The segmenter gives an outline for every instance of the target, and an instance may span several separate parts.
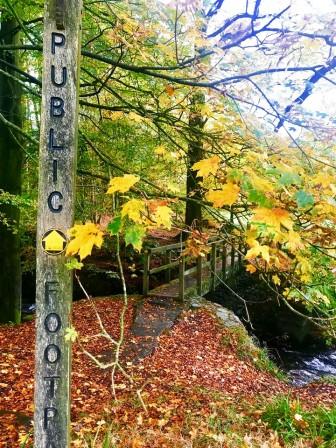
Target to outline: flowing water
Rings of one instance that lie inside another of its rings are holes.
[[[254,327],[246,324],[246,311],[240,300],[226,288],[217,288],[215,292],[208,295],[208,299],[232,310],[241,320],[245,325],[250,334],[259,339],[261,347],[266,347],[270,353],[273,360],[282,370],[288,374],[294,385],[300,386],[327,376],[336,379],[336,347],[327,350],[323,348],[323,338],[317,339],[314,332],[315,327],[309,328],[304,321],[293,313],[289,313],[287,307],[279,307],[276,301],[268,300],[270,296],[269,290],[242,272],[238,280],[232,280],[231,288],[248,302],[249,317]]]
[[[326,376],[330,377],[334,377],[336,382],[336,350],[332,349],[321,353],[310,354],[292,350],[284,349],[280,349],[274,353],[277,363],[282,369],[286,371],[289,376],[292,380],[293,384],[299,386],[303,385]]]

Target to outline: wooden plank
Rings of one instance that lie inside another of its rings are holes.
[[[163,253],[167,251],[168,250],[178,249],[183,250],[185,247],[185,243],[173,243],[175,244],[170,244],[168,245],[151,248],[151,252],[154,253]]]
[[[182,250],[185,248],[185,243],[173,243],[175,244],[163,245],[165,246],[154,247],[150,249],[152,253],[163,253],[169,250],[179,249]],[[209,242],[209,244],[216,242],[217,244],[221,242],[223,242],[226,240],[222,239],[217,240],[215,239],[211,239]]]
[[[81,0],[69,0],[65,2],[57,0],[46,0],[44,14],[44,33],[42,93],[39,174],[38,222],[37,227],[37,287],[36,296],[37,310],[36,323],[37,327],[36,338],[34,444],[35,448],[70,447],[70,388],[71,346],[64,338],[66,328],[70,326],[72,294],[72,276],[65,266],[64,252],[66,244],[66,232],[73,224],[77,142],[78,110],[78,100],[81,6]]]
[[[209,262],[205,257],[202,261],[201,270],[199,263],[200,263],[199,259],[196,259],[196,265],[186,270],[185,265],[191,261],[195,261],[195,259],[191,257],[181,257],[180,261],[172,262],[147,270],[144,262],[144,282],[148,281],[147,276],[164,271],[166,271],[166,287],[170,283],[167,279],[169,270],[174,267],[179,266],[179,274],[178,278],[179,280],[175,285],[179,285],[176,293],[179,297],[183,298],[191,288],[186,289],[186,276],[196,273],[195,279],[196,285],[195,289],[200,295],[206,292],[201,290],[203,286],[202,281],[202,274],[204,270],[209,267],[214,273],[221,267],[217,265],[217,248],[218,243],[222,244],[226,243],[224,239],[212,240],[211,246],[216,246],[216,252],[209,256]],[[168,259],[168,252],[173,248],[181,248],[181,244],[176,244],[172,245],[168,245],[157,248],[150,249],[151,253],[154,251],[156,253],[160,252],[165,253],[166,251],[165,260],[166,262]],[[170,296],[164,291],[162,291],[162,284],[161,287],[151,291],[147,291],[146,295],[151,295]],[[212,288],[214,289],[218,283],[217,272],[215,276],[213,273],[212,279],[209,283],[210,285],[212,281]],[[182,279],[181,266],[182,262],[184,265],[184,274]],[[223,258],[222,260],[222,268],[226,274],[226,264],[224,261],[224,269],[223,266]],[[171,261],[171,254],[169,254],[169,261]],[[220,272],[218,276],[222,276],[222,272]],[[168,279],[172,280],[170,274]],[[226,252],[226,246],[224,246]]]
[[[184,275],[186,276],[194,273],[197,272],[197,266],[198,265],[194,266],[185,270]]]
[[[166,260],[166,265],[168,265],[165,275],[165,280],[168,284],[171,280],[171,271],[172,255],[170,250],[169,249],[166,253],[165,262]]]
[[[171,268],[176,267],[179,265],[179,261],[178,261],[167,264],[150,269],[149,274],[153,274],[158,273]]]

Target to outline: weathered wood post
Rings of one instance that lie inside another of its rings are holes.
[[[144,252],[144,262],[143,281],[143,295],[146,296],[148,295],[149,287],[149,281],[150,261],[150,252],[147,248]]]
[[[171,250],[168,250],[165,255],[165,263],[168,265],[170,265],[172,261],[172,259]],[[171,280],[171,267],[169,267],[166,269],[165,276],[165,280],[168,284]]]
[[[227,251],[226,242],[223,242],[222,249],[222,277],[224,281],[226,279],[226,275],[227,265],[226,267],[227,261]]]
[[[231,252],[230,271],[230,275],[232,275],[234,271],[235,267],[235,256],[236,252],[235,250],[235,246],[232,242],[231,244]]]
[[[66,231],[73,223],[77,141],[79,67],[82,0],[46,0],[44,16],[43,80],[39,172],[39,192],[37,238],[37,290],[36,294],[37,316],[35,379],[35,448],[68,448],[70,444],[70,385],[71,351],[70,345],[65,340],[65,329],[69,327],[72,297],[72,276],[65,266],[64,252],[67,244]]]
[[[201,256],[198,256],[197,258],[196,265],[197,269],[196,273],[197,277],[197,294],[201,296],[202,294],[202,261],[203,261]]]
[[[216,261],[217,255],[217,247],[216,243],[212,243],[211,247],[211,251],[210,270],[210,291],[213,293],[216,287],[216,265],[217,259]]]
[[[234,272],[235,262],[235,246],[231,241],[231,257],[230,270],[230,274],[231,276]],[[232,212],[232,207],[231,206],[230,218],[230,222],[232,226],[234,222],[233,210]],[[233,226],[232,227],[233,229]]]
[[[237,270],[242,264],[242,253],[243,245],[240,243],[238,247],[238,263]]]
[[[184,255],[181,255],[179,262],[179,298],[182,302],[184,300],[185,290],[185,262],[186,260]]]

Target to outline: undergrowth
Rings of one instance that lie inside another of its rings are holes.
[[[186,406],[184,416],[176,421],[177,409],[173,408],[169,398],[166,405],[170,407],[170,412],[153,418],[153,414],[146,414],[137,407],[129,408],[125,415],[125,420],[116,421],[112,414],[109,419],[106,415],[96,423],[96,428],[86,426],[85,419],[79,424],[83,425],[81,431],[73,434],[71,447],[90,448],[336,448],[336,406],[331,409],[320,407],[313,410],[305,410],[299,401],[286,396],[280,396],[265,403],[265,397],[240,400],[237,396],[234,400],[223,393],[205,388],[180,386],[179,392]],[[162,395],[149,398],[149,408],[157,411],[162,410]],[[125,403],[122,401],[113,403],[114,412],[120,415],[120,410],[125,409]],[[31,437],[29,443],[20,445],[20,448],[31,448]],[[134,419],[127,419],[127,413],[134,413]]]
[[[307,411],[303,409],[299,401],[290,399],[289,397],[280,397],[267,406],[262,416],[262,420],[268,424],[270,428],[278,432],[286,443],[292,442],[298,439],[302,439],[314,443],[310,446],[322,448],[332,448],[336,447],[336,405],[330,410],[320,407],[317,408],[312,411]]]
[[[288,379],[286,374],[278,368],[269,356],[267,349],[258,347],[253,339],[249,335],[244,327],[240,326],[234,326],[236,327],[227,328],[222,338],[222,345],[234,348],[239,358],[244,361],[248,361],[254,364],[259,370],[271,373],[272,375],[281,380],[285,381]]]

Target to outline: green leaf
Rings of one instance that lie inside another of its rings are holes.
[[[243,175],[241,171],[242,170],[236,169],[231,169],[228,174],[227,179],[231,181],[235,181],[237,182],[242,180],[243,179]]]
[[[116,217],[108,224],[107,229],[112,235],[116,235],[118,234],[120,230],[122,225],[122,221],[121,216],[117,216],[119,217]]]
[[[284,186],[295,185],[299,185],[302,183],[302,179],[301,178],[297,173],[285,172],[284,174],[283,172],[279,180],[279,183]]]
[[[299,208],[304,208],[309,207],[314,205],[314,199],[312,195],[302,190],[299,191],[295,193],[295,197],[297,204]]]
[[[253,188],[251,183],[248,177],[244,176],[242,179],[241,186],[241,188],[247,192]]]
[[[75,257],[70,257],[72,258],[69,258],[65,265],[65,267],[69,270],[75,269],[80,270],[84,265],[84,264],[78,261]]]
[[[108,448],[112,447],[110,433],[110,431],[108,431],[105,436],[103,441],[102,448]]]
[[[142,247],[142,244],[145,233],[145,230],[143,226],[139,225],[136,225],[129,227],[126,229],[125,236],[125,241],[126,245],[127,245],[131,244],[136,250],[140,251]]]
[[[274,167],[269,165],[266,169],[265,172],[268,176],[277,176],[281,174],[281,171],[278,169]]]
[[[270,201],[268,199],[263,193],[257,190],[253,189],[250,189],[248,193],[248,200],[251,202],[257,203],[258,205],[266,207],[269,206]]]
[[[65,334],[64,338],[66,342],[75,342],[78,336],[78,334],[74,327],[69,327],[65,329]]]

